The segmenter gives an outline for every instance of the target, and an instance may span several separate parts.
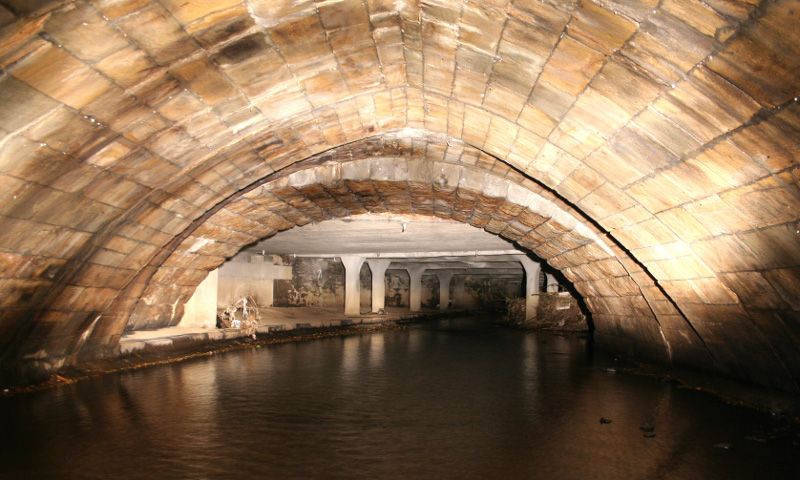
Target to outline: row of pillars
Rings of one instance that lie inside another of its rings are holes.
[[[382,259],[368,259],[360,256],[350,255],[340,257],[345,269],[345,315],[352,316],[360,315],[360,272],[365,260],[368,264],[372,274],[372,312],[376,313],[385,308],[385,274],[392,260]],[[526,277],[526,321],[535,318],[539,299],[539,286],[540,264],[531,260],[527,257],[520,256],[520,261],[525,271]],[[421,311],[422,277],[426,267],[423,263],[415,266],[407,268],[410,279],[409,305],[412,312]],[[440,295],[439,309],[447,309],[450,302],[450,284],[454,274],[450,272],[436,272],[440,285],[439,291]],[[551,274],[546,274],[547,280],[547,292],[558,291],[558,285]]]
[[[345,315],[360,315],[360,271],[365,261],[369,264],[372,275],[372,312],[376,313],[385,308],[385,273],[392,261],[384,259],[368,259],[358,256],[342,256],[341,260],[345,268]],[[426,268],[421,264],[407,269],[410,279],[409,305],[412,312],[421,311],[422,283],[422,276]],[[440,283],[440,309],[446,309],[449,304],[449,287],[453,274],[449,272],[437,273]]]

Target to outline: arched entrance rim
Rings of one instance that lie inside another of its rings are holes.
[[[369,140],[380,139],[388,141],[398,141],[434,138],[442,144],[451,145],[459,142],[464,146],[475,150],[509,166],[507,162],[502,161],[480,149],[459,140],[439,134],[432,135],[425,131],[404,129],[395,132],[395,136],[388,134],[377,135],[339,146],[317,155],[296,162],[279,171],[261,178],[253,182],[248,186],[227,197],[199,218],[179,235],[175,237],[168,247],[161,250],[160,254],[153,258],[148,265],[151,269],[144,269],[139,274],[152,275],[164,261],[178,249],[182,242],[187,239],[207,220],[215,214],[238,199],[251,193],[261,186],[276,185],[283,183],[287,185],[304,183],[298,179],[308,178],[313,168],[323,168],[325,164],[336,159],[336,154],[343,149]],[[369,158],[365,159],[350,156],[341,161],[343,169],[358,162],[368,162],[374,160]],[[584,215],[572,207],[569,212],[573,218],[577,215],[576,225],[583,225]],[[594,238],[602,242],[592,228],[593,224],[589,223],[588,227],[584,226],[585,231],[591,233]],[[569,204],[556,197],[554,200],[562,204],[562,208],[571,208]],[[521,178],[531,180],[523,174],[512,168]],[[603,243],[604,250],[609,253],[613,253],[609,247]],[[552,194],[548,189],[542,187],[542,193]],[[477,171],[482,171],[480,167],[474,167]],[[657,317],[653,313],[653,317],[657,322]],[[491,172],[483,171],[485,175]]]

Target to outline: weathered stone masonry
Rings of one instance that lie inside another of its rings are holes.
[[[792,391],[800,389],[800,166],[800,2],[791,0],[461,1],[96,0],[92,1],[0,0],[0,361],[5,379],[41,374],[84,358],[113,354],[115,342],[132,319],[145,314],[158,324],[164,305],[187,299],[206,273],[252,241],[301,224],[361,212],[423,213],[470,223],[518,242],[564,273],[591,309],[599,344],[652,359],[682,364]],[[385,160],[365,175],[356,166],[377,156]]]

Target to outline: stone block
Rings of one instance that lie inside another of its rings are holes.
[[[171,14],[159,4],[148,4],[148,6],[118,20],[117,25],[121,27],[125,33],[133,39],[161,65],[166,65],[178,59],[190,55],[195,46],[191,40]]]
[[[497,84],[490,84],[486,91],[484,101],[484,107],[493,112],[505,118],[516,119],[522,110],[527,100],[528,92],[521,94]]]
[[[27,84],[10,76],[6,76],[0,80],[0,128],[10,132],[19,129],[53,109],[58,105],[54,100],[32,88]]]
[[[57,43],[64,46],[67,50],[80,59],[87,62],[96,62],[119,50],[128,47],[128,43],[122,35],[104,20],[89,3],[73,4],[65,7],[49,17],[44,29]],[[102,41],[97,40],[102,37]]]
[[[715,37],[719,31],[725,27],[729,26],[729,21],[708,5],[698,0],[666,0],[660,8],[689,25],[703,34],[711,37]]]
[[[147,6],[149,0],[98,0],[92,3],[100,12],[111,20],[116,20],[139,10]]]
[[[521,111],[517,120],[517,122],[521,127],[530,131],[542,137],[546,137],[550,134],[557,123],[554,119],[545,113],[539,108],[529,104],[526,104]]]
[[[782,309],[786,308],[786,304],[779,293],[766,279],[762,273],[758,272],[738,272],[734,273],[721,274],[719,277],[729,288],[735,292],[738,298],[744,306],[748,308],[769,309]]]
[[[232,86],[213,65],[204,59],[198,59],[171,68],[170,72],[188,85],[190,89],[194,92],[205,102],[210,105],[216,105],[237,95],[236,91]]]
[[[165,0],[164,5],[177,20],[183,24],[187,24],[221,10],[232,7],[239,4],[239,0],[203,0],[190,2],[186,2],[181,0]]]
[[[561,39],[544,68],[539,80],[546,82],[558,89],[570,95],[577,96],[582,92],[603,64],[604,56],[599,52],[568,36]]]
[[[464,8],[461,20],[461,42],[479,50],[488,51],[494,51],[497,47],[502,31],[502,20],[504,16],[504,12],[500,9],[491,5],[475,4],[470,4],[469,8]]]
[[[562,182],[579,167],[580,162],[568,153],[548,142],[546,142],[542,147],[535,159],[529,164],[525,171],[549,186],[554,188]]]
[[[797,95],[797,71],[800,66],[800,51],[798,51],[798,33],[794,27],[800,19],[800,12],[792,2],[769,5],[752,28],[748,28],[731,41],[730,45],[707,63],[708,68],[730,81],[759,102],[768,106],[774,106],[783,103]]]
[[[691,245],[692,250],[696,252],[715,272],[732,272],[757,269],[761,262],[749,248],[746,244],[734,236],[730,235],[723,235],[710,239],[696,242]]]
[[[794,164],[796,159],[800,154],[800,144],[796,141],[800,136],[800,132],[797,128],[800,105],[796,104],[790,105],[764,121],[740,130],[730,137],[731,141],[744,152],[772,172],[782,170]]]
[[[556,121],[562,118],[575,101],[575,97],[561,91],[545,82],[538,82],[533,90],[529,100],[529,104],[537,109],[543,114]]]
[[[713,37],[704,35],[677,18],[662,11],[658,11],[640,24],[639,31],[631,42],[627,44],[623,50],[623,54],[635,62],[660,81],[666,84],[677,82],[683,78],[684,74],[713,51],[716,43]]]
[[[749,219],[749,223],[754,227],[761,228],[782,223],[789,223],[797,220],[796,212],[800,211],[800,199],[773,177],[769,177],[746,187],[724,193],[721,197],[723,201],[737,211],[741,212]]]
[[[41,39],[37,37],[49,17],[47,14],[40,17],[12,22],[0,32],[0,63],[4,66],[13,63],[46,43]]]
[[[800,275],[796,269],[775,269],[764,272],[763,275],[769,282],[785,302],[789,304],[794,312],[800,311]]]
[[[103,77],[60,48],[49,44],[37,50],[22,60],[16,63],[11,72],[14,77],[28,84],[51,97],[78,110],[100,96],[111,87],[110,83]]]
[[[592,82],[592,88],[597,91],[632,115],[637,113],[643,109],[649,104],[661,93],[663,86],[643,73],[632,65],[620,59],[608,61]]]
[[[634,205],[608,217],[603,220],[603,225],[610,231],[612,231],[643,222],[651,218],[652,214],[645,209],[645,208],[634,202]]]
[[[692,203],[685,206],[686,211],[691,215],[714,235],[727,234],[734,233],[751,228],[748,218],[745,217],[743,212],[739,212],[724,202],[718,196],[713,196]]]
[[[569,24],[569,35],[582,42],[592,48],[608,55],[620,48],[623,44],[636,30],[636,24],[592,2],[582,2],[579,8],[574,12],[572,20]]]
[[[651,106],[644,110],[632,120],[631,128],[640,133],[653,140],[671,152],[674,156],[680,156],[692,151],[702,144],[689,133],[671,119],[659,112]]]
[[[621,190],[609,183],[605,183],[587,195],[579,202],[579,206],[588,214],[592,217],[600,221],[610,216],[632,207],[636,203]]]
[[[483,148],[487,154],[504,160],[518,137],[519,127],[514,123],[504,119],[503,117],[493,115],[491,119],[491,126],[487,133],[486,139]],[[529,135],[523,134],[522,142],[529,141],[527,142],[544,141]]]
[[[698,296],[704,304],[710,304],[714,305],[723,304],[736,304],[740,303],[739,297],[730,289],[725,286],[725,284],[716,278],[699,278],[690,280],[691,284]]]
[[[798,249],[798,236],[796,224],[787,225],[778,225],[763,229],[740,233],[736,235],[753,253],[763,268],[772,268],[795,267],[800,265],[800,249]]]
[[[677,207],[657,214],[657,218],[665,225],[671,229],[677,236],[686,241],[692,241],[710,236],[711,232],[700,222],[693,216],[683,208]]]
[[[111,302],[118,293],[118,289],[99,287],[83,287],[68,285],[63,290],[53,302],[50,307],[51,309],[74,312],[95,312],[104,310]]]
[[[580,166],[562,181],[558,187],[558,191],[566,198],[571,201],[576,203],[593,191],[599,187],[604,183],[604,177],[591,168]]]

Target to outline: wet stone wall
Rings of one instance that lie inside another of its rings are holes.
[[[296,257],[291,260],[292,270],[292,280],[276,280],[275,285],[275,294],[274,305],[280,307],[304,306],[315,307],[328,307],[344,305],[344,285],[345,273],[343,265],[338,259],[328,258],[306,258]]]
[[[538,311],[537,317],[527,326],[538,329],[569,332],[582,332],[588,329],[587,319],[582,312],[576,298],[568,292],[551,292],[547,293],[540,293]]]
[[[339,307],[344,305],[345,285],[345,270],[339,258],[315,258],[286,256],[285,263],[292,265],[292,280],[275,280],[274,299],[274,307]],[[450,292],[451,306],[459,308],[478,308],[503,310],[506,298],[521,295],[521,279],[493,278],[466,275],[459,283],[456,276],[450,283]],[[385,276],[385,304],[387,308],[394,307],[407,308],[409,304],[410,290],[410,278],[407,271],[402,269],[387,269]],[[422,278],[421,304],[423,308],[439,308],[439,278],[434,274],[424,274]],[[360,272],[361,293],[361,308],[371,307],[371,295],[372,275],[366,261]]]

